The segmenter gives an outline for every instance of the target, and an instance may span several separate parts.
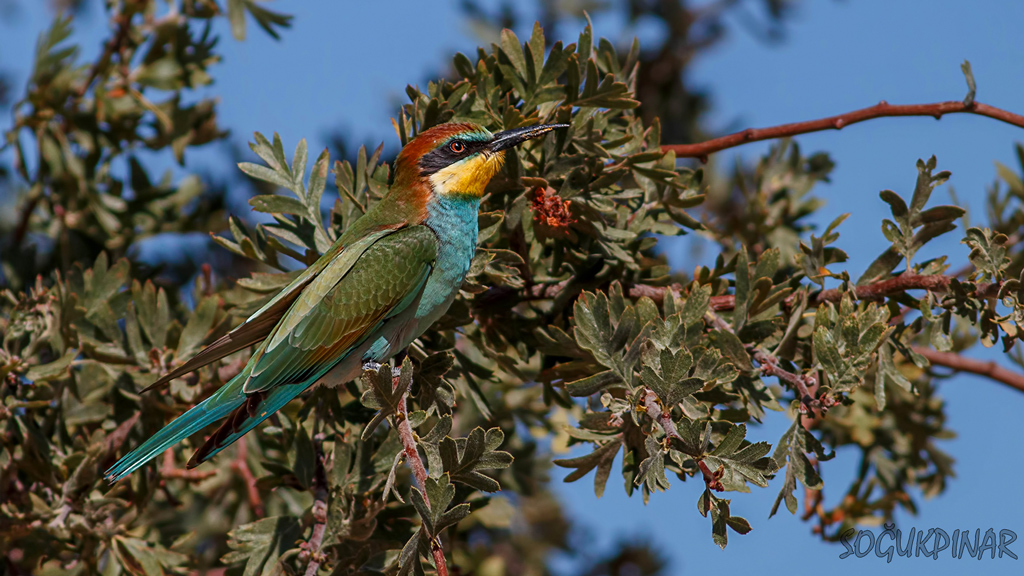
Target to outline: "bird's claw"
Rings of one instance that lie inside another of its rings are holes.
[[[370,360],[368,360],[363,362],[362,369],[364,372],[367,371],[378,372],[382,365],[383,364]],[[392,368],[392,377],[396,378],[400,377],[401,373],[401,365]]]

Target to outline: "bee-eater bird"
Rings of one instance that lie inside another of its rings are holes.
[[[189,469],[213,457],[309,387],[320,384],[335,386],[356,378],[363,367],[375,368],[406,348],[446,312],[461,287],[477,247],[479,202],[489,181],[503,166],[505,150],[568,124],[550,124],[506,130],[495,134],[472,123],[446,123],[426,130],[410,141],[397,156],[393,184],[380,202],[357,220],[322,256],[249,319],[146,389],[150,390],[244,348],[260,343],[242,371],[208,398],[180,416],[113,465],[105,474],[111,482],[125,477],[173,445],[216,421],[226,420],[193,455],[188,464]]]

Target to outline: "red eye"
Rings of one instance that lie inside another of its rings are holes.
[[[465,151],[465,145],[460,141],[453,141],[449,146],[450,150],[454,153],[459,154]]]

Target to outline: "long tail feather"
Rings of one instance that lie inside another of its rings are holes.
[[[216,421],[228,419],[194,454],[187,466],[192,468],[214,456],[267,418],[316,382],[335,365],[346,358],[347,354],[329,364],[325,364],[305,381],[292,384],[282,384],[265,391],[249,393],[244,392],[244,385],[252,370],[252,361],[236,376],[211,396],[171,422],[138,447],[123,457],[105,472],[105,477],[112,482],[118,481],[141,467],[167,449]]]
[[[115,482],[130,474],[167,449],[210,424],[226,417],[237,408],[245,403],[245,395],[239,390],[237,395],[230,396],[219,392],[205,400],[174,420],[131,452],[123,457],[104,473],[110,482]],[[231,382],[224,387],[231,386]]]
[[[304,383],[279,386],[268,392],[249,395],[245,403],[237,408],[226,421],[195,453],[187,464],[187,468],[193,468],[211,458],[240,438],[305,390],[313,381],[308,381]]]

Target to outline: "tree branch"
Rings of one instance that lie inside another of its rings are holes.
[[[407,396],[403,395],[400,402],[399,413],[395,415],[397,422],[397,428],[404,448],[404,452],[420,488],[423,492],[424,499],[430,504],[426,491],[426,481],[428,476],[427,471],[419,454],[415,435],[408,420],[407,403]]]
[[[928,359],[931,364],[950,368],[957,372],[967,372],[986,377],[1009,386],[1024,393],[1024,376],[1001,366],[993,361],[984,361],[968,358],[953,352],[944,352],[925,347],[913,346],[913,351]]]
[[[215,475],[217,470],[205,470],[183,469],[175,467],[174,460],[173,451],[167,450],[164,456],[164,460],[162,465],[158,470],[160,478],[165,479],[180,479],[189,482],[200,482]]]
[[[257,517],[261,518],[266,514],[263,505],[257,486],[256,479],[247,463],[247,442],[244,436],[238,441],[238,449],[236,457],[232,462],[231,466],[241,477],[246,487],[247,496],[250,506]]]
[[[404,452],[420,488],[424,499],[427,505],[431,506],[426,488],[428,474],[418,451],[416,436],[408,419],[407,400],[407,393],[402,396],[399,406],[399,412],[395,415],[396,425],[404,448]],[[435,538],[430,542],[431,550],[438,576],[445,576],[449,574],[443,549],[439,538]],[[394,375],[395,383],[397,387],[399,375]]]
[[[683,441],[672,420],[670,412],[663,410],[658,397],[654,391],[647,389],[643,397],[643,406],[649,417],[659,425],[667,437],[671,437]]]
[[[309,541],[302,545],[304,552],[308,554],[310,560],[304,576],[316,576],[325,557],[321,550],[326,530],[329,491],[325,468],[323,445],[324,433],[316,433],[313,440],[315,459],[315,470],[312,488],[314,499],[312,511],[314,522],[313,532]]]
[[[683,443],[683,439],[676,428],[669,410],[664,410],[659,398],[654,391],[647,389],[644,394],[642,407],[647,414],[662,430],[667,437],[677,439]],[[701,457],[696,460],[703,477],[708,488],[715,491],[724,491],[721,479],[724,474],[724,466],[716,472],[710,470]]]
[[[119,14],[114,19],[117,29],[113,36],[111,36],[105,44],[101,55],[90,69],[89,73],[85,81],[77,90],[77,96],[80,98],[85,95],[91,85],[99,76],[101,70],[109,64],[114,52],[121,48],[127,40],[131,29],[131,16],[126,14]]]
[[[810,374],[798,374],[790,372],[779,365],[778,358],[756,347],[747,347],[752,359],[757,362],[761,373],[767,376],[774,376],[792,385],[796,390],[799,396],[801,413],[808,413],[813,415],[815,410],[823,412],[835,404],[835,400],[825,394],[820,398],[816,397],[817,387],[817,380]],[[733,327],[713,311],[709,310],[706,314],[706,318],[715,329],[734,333]]]
[[[856,300],[876,300],[895,295],[910,290],[926,290],[938,293],[948,292],[950,283],[957,276],[951,275],[925,275],[905,273],[893,278],[858,286],[852,286],[848,292]],[[639,284],[631,287],[629,293],[631,298],[649,297],[657,303],[662,303],[666,291],[670,290],[679,296],[684,288],[678,284],[664,287],[659,287]],[[815,304],[821,304],[827,302],[839,302],[845,292],[837,287],[819,291],[810,301]],[[734,295],[711,296],[709,307],[714,311],[732,311],[735,305]],[[996,298],[1003,283],[978,283],[973,293],[980,298]],[[791,296],[784,301],[784,306],[789,306],[796,297]]]
[[[929,116],[939,119],[945,114],[966,113],[989,117],[1024,129],[1024,116],[975,101],[967,104],[962,101],[950,101],[927,104],[892,105],[883,100],[876,105],[842,114],[810,121],[793,123],[758,129],[752,128],[703,142],[691,144],[674,144],[662,145],[662,150],[675,152],[677,157],[695,157],[706,163],[709,154],[752,142],[774,139],[827,130],[839,130],[847,126],[875,118],[905,116]]]

